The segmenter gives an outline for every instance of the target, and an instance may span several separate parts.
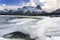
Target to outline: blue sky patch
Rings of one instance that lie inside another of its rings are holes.
[[[22,2],[28,3],[30,1],[28,0],[0,0],[0,4],[12,5],[18,5],[22,4]]]

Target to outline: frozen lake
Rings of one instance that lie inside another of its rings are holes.
[[[38,16],[38,17],[33,17],[32,19],[30,16],[29,18],[21,18],[16,16],[2,16],[2,15],[0,16],[0,37],[3,37],[5,35],[13,32],[19,31],[23,33],[28,34],[30,35],[30,38],[34,39],[33,38],[36,38],[35,40],[59,40],[60,38],[59,36],[60,36],[60,27],[59,26],[60,26],[60,17],[41,17],[41,16]],[[52,36],[52,38],[49,38],[45,36],[48,35]],[[11,35],[9,35],[5,37],[10,37]],[[1,38],[1,40],[4,40],[5,38]],[[22,40],[26,40],[26,39],[22,39]],[[7,39],[6,39],[7,40]],[[15,39],[14,40],[15,40]],[[21,40],[21,39],[20,39]]]

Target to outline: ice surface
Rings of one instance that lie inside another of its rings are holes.
[[[48,38],[47,39],[46,34],[49,35],[53,36],[51,35],[57,35],[55,36],[60,35],[60,26],[59,28],[60,24],[60,17],[51,17],[53,18],[49,17],[43,17],[43,19],[37,19],[25,18],[21,18],[15,19],[17,18],[11,19],[10,17],[8,18],[3,17],[1,18],[0,16],[0,25],[1,23],[0,28],[0,37],[2,37],[7,34],[17,31],[23,32],[23,33],[31,35],[30,36],[30,38],[36,38],[36,40],[48,40],[46,39],[52,40]],[[59,33],[56,33],[57,32]]]

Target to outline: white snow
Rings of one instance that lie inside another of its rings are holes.
[[[12,32],[18,31],[22,32],[26,34],[29,34],[30,36],[30,38],[38,38],[35,40],[53,40],[51,39],[46,37],[46,34],[50,35],[54,34],[52,35],[55,35],[56,32],[54,31],[59,31],[60,29],[59,25],[60,27],[60,17],[51,17],[53,18],[47,17],[43,17],[43,19],[36,19],[26,18],[14,19],[6,21],[10,24],[4,24],[0,26],[0,37],[2,37],[4,35],[8,34]],[[4,20],[6,19],[3,19],[0,21]],[[58,32],[57,34],[59,34]],[[2,29],[1,30],[1,28],[2,28]],[[53,33],[52,32],[53,30]],[[59,38],[58,37],[58,39],[59,39]],[[55,38],[55,40],[56,40],[56,39]]]
[[[0,40],[26,40],[24,39],[8,39],[0,37]]]

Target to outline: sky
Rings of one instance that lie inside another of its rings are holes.
[[[28,3],[30,1],[28,0],[0,0],[0,4],[12,5],[19,5],[23,2]]]
[[[39,1],[41,0],[0,0],[0,10],[4,10],[2,9],[7,8],[15,9],[19,7],[28,6],[32,6],[36,7],[36,5],[38,5],[43,6],[44,4]],[[12,6],[12,7],[11,8],[11,6]]]
[[[50,11],[55,10],[59,8],[60,8],[60,4],[59,6],[60,2],[60,0],[0,0],[0,11],[1,9],[4,10],[2,9],[7,8],[15,9],[19,7],[28,6],[32,6],[37,7],[35,6],[40,5],[41,6],[43,10]],[[7,7],[7,6],[8,6],[9,7]],[[11,8],[11,6],[12,6],[12,7]]]
[[[35,1],[34,0],[0,0],[0,6],[1,4],[10,5],[12,6],[12,5],[22,5],[24,3],[26,4],[27,3],[33,2],[32,4],[35,2],[35,4],[39,4],[39,5],[43,6],[43,4],[39,0],[35,0]],[[34,2],[33,1],[34,1]],[[38,2],[37,2],[38,1]]]

